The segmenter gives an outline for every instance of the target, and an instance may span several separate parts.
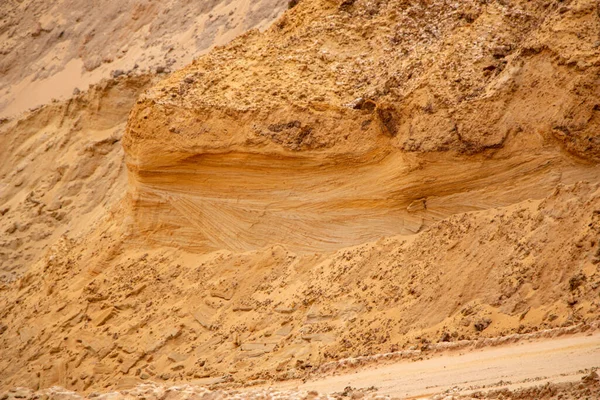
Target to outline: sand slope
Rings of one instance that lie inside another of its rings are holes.
[[[263,250],[241,253],[226,251],[197,255],[174,249],[154,249],[142,246],[133,231],[123,232],[123,213],[109,214],[94,233],[82,239],[63,237],[17,283],[3,287],[2,381],[7,385],[60,386],[81,390],[132,384],[145,380],[178,380],[227,375],[240,382],[263,378],[291,378],[300,376],[326,362],[344,357],[372,354],[444,340],[454,340],[513,333],[595,320],[598,315],[598,215],[600,192],[597,185],[582,184],[559,188],[547,200],[523,202],[505,209],[456,215],[415,236],[390,238],[325,255],[297,255],[279,244]]]
[[[235,383],[225,384],[211,383],[210,378],[171,386],[163,383],[147,382],[130,389],[93,394],[98,400],[143,398],[151,400],[164,398],[175,399],[298,399],[354,399],[358,398],[383,400],[404,398],[468,400],[479,399],[576,399],[597,397],[600,392],[600,379],[594,369],[597,365],[600,351],[598,334],[589,333],[584,335],[571,336],[542,341],[534,341],[524,338],[531,335],[521,335],[527,342],[514,345],[482,349],[464,353],[450,353],[432,357],[425,360],[390,363],[385,361],[389,357],[382,357],[377,366],[367,369],[354,370],[334,376],[314,377],[303,381],[291,381],[269,384],[258,382],[255,387],[243,388],[236,387]],[[6,393],[10,397],[42,396],[51,400],[66,398],[77,400],[83,398],[80,394],[56,387],[34,392],[23,388]]]
[[[146,72],[180,68],[214,46],[225,44],[244,31],[254,28],[264,28],[285,9],[287,2],[282,0],[240,1],[233,2],[218,0],[195,2],[178,0],[160,1],[143,0],[105,1],[101,4],[83,0],[62,0],[49,2],[36,0],[5,0],[0,6],[0,117],[12,116],[33,107],[45,104],[55,98],[60,99],[71,97],[74,89],[83,90],[105,78],[136,69]]]
[[[126,177],[122,148],[120,141],[129,109],[134,103],[138,95],[156,79],[149,75],[134,75],[114,80],[102,82],[87,92],[64,102],[50,105],[28,114],[24,118],[0,125],[0,146],[3,150],[0,154],[0,211],[2,215],[2,227],[0,257],[0,276],[4,282],[12,281],[28,269],[50,245],[63,235],[68,233],[79,235],[90,228],[90,223],[120,200],[126,189]]]
[[[0,387],[47,388],[56,385],[83,393],[132,387],[142,382],[173,383],[199,381],[234,385],[307,377],[340,359],[402,351],[412,352],[469,340],[592,323],[599,318],[600,263],[599,76],[600,48],[595,45],[600,29],[597,1],[389,2],[302,0],[263,33],[252,31],[169,75],[133,71],[100,83],[72,98],[0,123]],[[9,2],[20,12],[36,2]],[[14,65],[5,61],[5,73],[20,76]],[[79,3],[57,2],[74,10],[87,9]],[[221,7],[250,6],[247,2],[229,2]],[[113,18],[117,33],[127,19]],[[92,38],[97,53],[107,43]],[[141,2],[122,4],[143,11]],[[158,24],[156,37],[166,34]]]

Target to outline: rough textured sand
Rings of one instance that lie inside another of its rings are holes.
[[[476,392],[489,392],[500,388],[511,389],[541,386],[551,382],[556,383],[578,381],[592,369],[598,368],[600,364],[600,335],[563,338],[545,342],[527,342],[516,345],[482,350],[431,358],[421,361],[400,363],[327,378],[311,380],[305,383],[286,383],[280,388],[307,391],[314,391],[327,394],[342,393],[349,387],[354,391],[368,392],[370,387],[375,394],[399,398],[416,398],[431,397],[444,398],[446,394],[455,397],[472,395]],[[600,390],[594,390],[589,396],[600,395]]]
[[[250,26],[263,26],[287,5],[276,2],[118,2],[99,12],[87,2],[29,1],[3,3],[1,67],[4,114],[25,110],[16,91],[43,67],[46,72],[30,84],[56,86],[65,78],[97,82],[73,96],[0,121],[0,390],[24,387],[22,395],[75,396],[53,386],[84,395],[136,388],[135,396],[171,396],[165,388],[197,381],[220,386],[200,390],[206,397],[237,395],[212,392],[344,371],[356,363],[371,368],[391,354],[415,359],[446,349],[472,351],[474,346],[512,343],[517,335],[560,330],[572,334],[597,323],[600,316],[600,99],[600,4],[591,0],[539,1],[365,1],[301,0],[263,32],[251,31],[170,74],[155,71],[171,53],[182,52],[172,69]],[[591,377],[581,387],[552,378],[553,390],[489,392],[482,397],[577,396],[598,386]],[[316,397],[312,393],[291,391],[276,396]],[[62,14],[66,21],[45,25],[49,16]],[[270,396],[274,393],[245,391],[238,396]],[[123,72],[98,80],[123,64]],[[557,367],[556,374],[573,372],[566,365]],[[79,62],[91,68],[78,77]],[[41,29],[25,35],[38,21]]]
[[[572,1],[568,7],[542,2],[482,3],[434,1],[430,4],[398,2],[356,3],[343,7],[334,2],[306,0],[294,7],[264,34],[251,33],[180,70],[143,95],[133,109],[123,141],[132,183],[131,199],[138,230],[160,245],[176,242],[178,246],[203,251],[224,248],[237,251],[256,249],[273,243],[273,237],[295,251],[329,251],[395,234],[411,234],[452,214],[495,207],[547,196],[557,184],[598,179],[600,111],[597,98],[600,49],[592,45],[599,32],[596,1]]]
[[[230,385],[217,383],[210,386],[209,380],[170,387],[155,383],[143,383],[132,389],[103,393],[91,393],[90,397],[98,399],[190,399],[361,399],[388,399],[413,398],[439,400],[515,398],[524,399],[566,399],[597,398],[600,394],[600,379],[595,371],[600,357],[600,338],[597,333],[589,333],[585,336],[565,337],[548,341],[533,341],[525,339],[517,345],[488,348],[462,353],[453,353],[413,362],[408,361],[322,378],[313,378],[304,382],[292,381],[255,388],[232,389]],[[81,399],[80,395],[57,388],[51,388],[34,393],[26,389],[18,389],[6,393],[7,398],[28,398],[43,397],[49,399]]]

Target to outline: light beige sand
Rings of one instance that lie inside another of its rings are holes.
[[[221,389],[206,389],[212,380],[207,379],[171,387],[152,382],[148,382],[129,390],[93,394],[96,399],[145,399],[150,400],[163,398],[176,399],[331,399],[425,399],[440,400],[444,399],[501,398],[511,397],[524,399],[541,398],[579,399],[584,397],[591,398],[600,394],[600,379],[592,371],[599,368],[600,352],[600,336],[596,333],[541,341],[526,341],[515,345],[481,349],[464,353],[451,353],[420,361],[396,363],[364,369],[325,378],[312,378],[304,382],[291,381],[282,383],[243,389],[227,389],[225,383]],[[76,393],[57,388],[38,392],[36,396],[46,396],[50,400],[68,397],[73,400],[82,398]],[[10,397],[18,394],[25,397],[32,396],[31,391],[20,389],[6,395]]]
[[[541,386],[549,382],[579,382],[588,370],[600,368],[600,334],[596,333],[591,335],[560,338],[548,341],[521,342],[515,345],[496,348],[488,348],[457,354],[446,355],[421,361],[400,363],[361,370],[341,375],[307,381],[303,383],[289,382],[275,386],[279,389],[305,391],[316,391],[322,394],[342,393],[348,385],[356,390],[364,390],[375,386],[375,394],[399,398],[419,398],[432,397],[438,394],[447,394],[455,396],[471,394],[476,391],[506,388],[513,390],[526,387]]]
[[[287,2],[283,0],[239,1],[232,2],[213,0],[195,3],[177,0],[156,2],[131,0],[107,2],[100,5],[84,0],[63,0],[48,2],[36,0],[6,0],[1,6],[3,28],[0,32],[0,118],[14,116],[28,109],[49,103],[53,99],[65,99],[71,97],[75,89],[84,90],[103,79],[111,77],[113,71],[152,70],[159,68],[170,70],[180,68],[215,46],[224,45],[248,29],[263,29],[286,8]]]

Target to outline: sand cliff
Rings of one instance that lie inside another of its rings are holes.
[[[70,100],[51,104],[0,125],[1,186],[0,387],[28,386],[35,390],[57,385],[83,393],[131,386],[147,381],[246,384],[253,381],[303,377],[340,358],[426,348],[432,343],[471,340],[590,323],[598,319],[600,208],[600,100],[600,9],[596,1],[361,1],[301,0],[264,32],[251,31],[167,76],[132,72],[104,82]]]

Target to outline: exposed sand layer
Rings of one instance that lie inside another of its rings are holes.
[[[600,101],[600,4],[591,0],[539,1],[362,1],[301,0],[263,33],[252,31],[170,75],[132,71],[98,84],[68,100],[51,103],[0,125],[0,390],[26,386],[35,391],[57,386],[82,394],[128,388],[152,381],[167,386],[200,379],[236,385],[305,378],[352,359],[367,360],[380,353],[411,354],[437,346],[447,348],[482,339],[594,323],[600,316]],[[99,32],[78,48],[83,61],[130,42],[126,21],[151,28],[148,38],[175,37],[186,29],[168,25],[188,9],[168,3],[123,2],[119,7],[141,10],[139,19],[117,18],[107,10],[107,29],[125,33],[103,41]],[[10,57],[2,61],[11,85],[31,73]],[[8,2],[22,12],[51,7],[48,2]],[[242,9],[251,2],[213,3],[219,10]],[[89,9],[88,2],[54,2],[79,12]],[[266,18],[277,11],[275,6],[257,13]],[[167,16],[152,8],[174,6]],[[29,42],[15,39],[13,52]],[[0,36],[16,31],[8,24]],[[56,63],[67,66],[73,56]]]
[[[341,358],[415,348],[431,342],[489,337],[590,321],[598,318],[598,246],[600,195],[598,185],[580,184],[559,188],[547,199],[516,204],[510,207],[452,216],[411,237],[392,237],[325,255],[294,253],[280,245],[243,253],[223,251],[198,255],[179,249],[145,247],[127,217],[127,209],[106,214],[89,236],[64,236],[17,282],[3,286],[1,382],[7,387],[26,384],[41,388],[56,385],[86,391],[152,380],[183,381],[195,378],[227,376],[235,382],[302,377],[327,362]]]
[[[345,7],[329,1],[305,0],[288,12],[264,34],[248,33],[225,48],[218,49],[174,74],[143,95],[132,111],[124,140],[130,174],[132,210],[139,232],[154,243],[204,251],[224,248],[236,251],[257,249],[277,241],[296,251],[329,251],[394,234],[412,234],[452,214],[495,207],[547,196],[556,184],[598,179],[600,108],[597,95],[600,90],[600,48],[591,45],[600,31],[596,1],[571,1],[568,6],[525,1],[482,5],[477,1],[456,5],[445,2],[351,2]]]

